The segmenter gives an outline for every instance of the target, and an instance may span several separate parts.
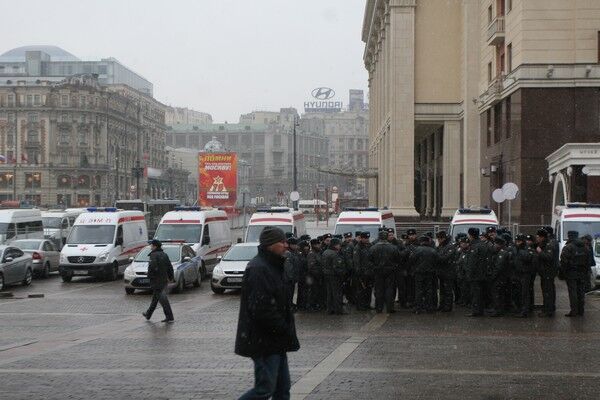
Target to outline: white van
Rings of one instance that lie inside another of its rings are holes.
[[[148,244],[148,236],[146,224],[143,213],[139,211],[120,211],[115,208],[99,208],[93,207],[78,216],[73,227],[61,252],[59,270],[61,276],[64,282],[70,282],[73,276],[92,276],[103,277],[108,280],[116,280],[123,272],[129,262],[129,257],[133,256]]]
[[[553,215],[552,224],[556,238],[559,242],[561,252],[566,243],[568,231],[577,231],[580,237],[586,235],[591,235],[592,239],[600,234],[600,204],[574,203],[569,203],[565,206],[557,206],[554,211]]]
[[[493,210],[486,208],[461,208],[456,211],[452,219],[450,227],[450,237],[455,238],[457,234],[462,233],[467,234],[470,228],[477,228],[481,233],[485,232],[487,227],[491,226],[498,228],[499,223],[496,215]]]
[[[220,257],[228,251],[232,244],[230,224],[229,219],[225,211],[211,208],[202,209],[198,207],[176,207],[175,211],[167,212],[162,218],[153,237],[163,242],[181,242],[190,245],[196,254],[200,256],[202,260],[201,264],[202,278],[211,274]]]
[[[335,225],[334,234],[339,235],[350,232],[354,235],[357,231],[370,233],[370,240],[373,241],[378,237],[379,228],[390,228],[396,230],[395,220],[391,211],[387,210],[380,210],[375,207],[369,207],[363,208],[357,207],[355,208],[345,208],[339,215]]]
[[[52,241],[59,250],[62,249],[78,215],[82,214],[87,209],[79,208],[70,208],[72,209],[60,210],[49,210],[41,213],[44,232],[44,237]]]
[[[306,229],[305,218],[303,212],[298,210],[294,210],[287,207],[272,207],[270,208],[258,209],[251,217],[245,235],[245,242],[259,242],[259,238],[262,231],[266,226],[275,226],[282,229],[285,233],[292,233],[296,238],[306,234]]]
[[[44,236],[41,213],[39,209],[8,209],[6,210],[0,210],[0,244],[10,244],[13,240],[34,238],[43,240]]]

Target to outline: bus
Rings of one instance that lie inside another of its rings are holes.
[[[146,201],[138,199],[132,200],[117,200],[115,204],[115,208],[122,210],[138,210],[143,212],[147,222],[148,230],[153,233],[156,229],[161,219],[166,213],[174,210],[181,205],[179,200],[167,199],[153,199]]]

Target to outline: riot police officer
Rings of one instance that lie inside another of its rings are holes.
[[[329,248],[323,252],[324,273],[327,295],[327,310],[328,314],[335,314],[339,315],[344,314],[343,305],[343,299],[342,286],[344,277],[346,273],[346,263],[342,254],[341,253],[341,241],[337,238],[331,239]]]
[[[534,258],[535,254],[534,250],[526,244],[527,236],[522,234],[520,234],[515,237],[515,251],[513,260],[514,270],[520,286],[520,296],[519,300],[520,306],[520,312],[516,315],[519,317],[524,318],[528,317],[532,307],[531,300],[532,302],[531,292],[532,280],[534,276],[535,270]]]
[[[371,306],[372,291],[373,285],[373,270],[369,256],[370,244],[370,232],[361,232],[359,236],[359,240],[354,248],[353,261],[353,265],[354,269],[353,274],[355,278],[356,298],[356,304],[357,310],[369,310]]]
[[[510,261],[510,254],[505,250],[506,242],[501,236],[496,236],[494,240],[494,253],[488,271],[488,276],[490,284],[493,310],[490,316],[494,317],[498,317],[503,315],[505,311],[505,292],[507,289],[509,277],[510,269],[509,265]]]
[[[387,241],[388,233],[382,230],[379,234],[378,242],[371,247],[369,251],[369,257],[373,267],[374,275],[375,299],[377,313],[381,313],[385,304],[388,313],[394,313],[395,281],[395,271],[400,255],[397,248]]]
[[[590,258],[588,249],[582,240],[578,238],[579,234],[577,231],[568,231],[567,235],[568,239],[566,244],[562,250],[560,260],[562,272],[567,282],[569,296],[570,310],[565,316],[569,317],[580,316],[584,316],[585,302],[585,280],[590,278],[587,272]]]
[[[452,311],[454,300],[454,288],[456,277],[456,267],[455,263],[456,259],[456,247],[447,235],[445,231],[440,231],[435,235],[438,240],[438,245],[437,249],[439,257],[439,261],[436,270],[439,281],[440,293],[440,305],[439,309],[443,312],[448,312]]]
[[[308,303],[307,308],[311,311],[317,311],[324,308],[325,301],[325,296],[323,266],[321,243],[318,238],[310,240],[311,250],[307,257],[307,292]]]
[[[554,244],[549,242],[548,233],[545,229],[538,229],[536,236],[536,251],[537,263],[536,261],[537,272],[540,277],[541,288],[543,297],[543,309],[539,316],[542,317],[553,317],[556,309],[556,302],[555,279],[558,273],[556,263],[555,248]]]

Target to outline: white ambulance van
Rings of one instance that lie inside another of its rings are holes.
[[[396,232],[395,218],[390,210],[380,210],[375,207],[368,207],[366,208],[345,208],[339,215],[335,225],[334,234],[339,235],[350,232],[354,235],[357,231],[370,233],[370,241],[376,240],[378,236],[379,228],[391,228]]]
[[[485,232],[487,227],[491,226],[498,228],[499,223],[496,215],[493,210],[486,208],[461,208],[456,211],[452,219],[449,232],[451,238],[455,238],[457,234],[462,233],[467,234],[470,228],[477,228],[481,233]]]
[[[245,242],[259,242],[259,238],[262,231],[266,226],[275,226],[287,233],[291,233],[298,238],[306,233],[306,228],[305,217],[302,211],[296,210],[286,207],[272,207],[270,208],[259,208],[251,217],[246,231]]]
[[[577,231],[580,237],[585,235],[589,235],[594,238],[600,235],[600,204],[574,203],[569,203],[565,206],[557,206],[554,211],[553,215],[552,224],[556,238],[559,242],[561,251],[566,243],[568,231]]]
[[[148,242],[147,228],[143,213],[139,211],[126,211],[109,208],[91,207],[77,217],[60,255],[59,272],[64,282],[70,282],[74,276],[91,276],[102,277],[108,280],[116,280],[125,269],[131,256],[135,256]]]
[[[41,213],[39,209],[7,209],[5,210],[0,210],[0,244],[10,244],[13,240],[34,238],[43,240],[44,236]]]
[[[72,209],[60,210],[50,210],[42,212],[41,214],[44,231],[44,237],[54,242],[55,246],[59,249],[62,249],[78,215],[81,214],[87,210],[83,208],[70,208]]]
[[[153,238],[165,242],[177,242],[189,244],[196,254],[202,257],[202,279],[212,272],[220,257],[228,251],[232,244],[230,224],[229,219],[225,211],[211,208],[189,207],[176,207],[174,211],[168,212],[162,217]]]

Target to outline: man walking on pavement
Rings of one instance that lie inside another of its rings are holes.
[[[142,314],[149,321],[158,303],[160,302],[166,317],[162,322],[170,323],[174,322],[174,318],[170,304],[167,295],[167,290],[168,282],[174,282],[174,272],[169,257],[162,251],[162,243],[155,239],[151,241],[151,250],[149,257],[148,276],[153,293],[153,296],[149,307],[147,311]]]
[[[268,226],[262,232],[259,239],[258,255],[249,262],[245,271],[240,299],[240,308],[235,346],[235,354],[252,358],[254,364],[255,386],[241,397],[240,400],[257,399],[289,399],[291,386],[287,356],[287,352],[296,351],[300,348],[296,333],[294,318],[288,293],[289,287],[285,282],[284,271],[285,254],[287,250],[287,244],[284,232],[276,227]]]

